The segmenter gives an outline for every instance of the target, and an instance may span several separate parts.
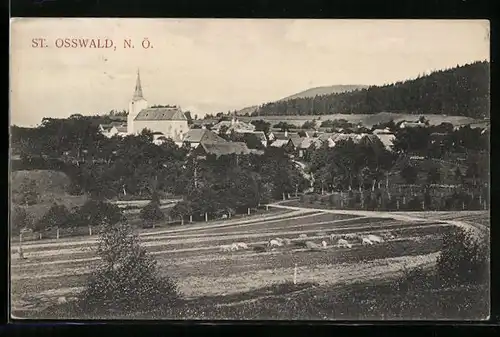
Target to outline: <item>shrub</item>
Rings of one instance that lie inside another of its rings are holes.
[[[159,307],[164,308],[169,308],[178,300],[177,287],[175,281],[167,277],[161,276],[156,264],[156,260],[147,254],[146,250],[140,246],[137,234],[133,232],[130,226],[123,222],[115,224],[106,224],[104,229],[100,236],[97,253],[100,258],[99,264],[91,274],[83,292],[78,296],[77,309],[84,314],[110,314],[114,313],[127,314],[138,312],[148,312]]]
[[[487,282],[489,271],[489,239],[487,236],[481,237],[474,235],[472,231],[458,227],[454,227],[443,235],[443,246],[437,261],[438,273],[440,280],[445,284],[451,285],[463,283],[483,284]]]

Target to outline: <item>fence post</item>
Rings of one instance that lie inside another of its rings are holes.
[[[422,201],[422,210],[426,211],[425,210],[425,201]]]
[[[251,213],[251,211],[249,207],[247,212],[249,216]]]
[[[287,200],[285,198],[285,194],[283,191],[282,195],[283,197],[283,201]]]
[[[190,219],[189,222],[192,223],[193,222],[192,219],[192,215],[190,215]]]
[[[56,231],[56,239],[59,239],[60,235],[59,228],[57,228]]]
[[[184,225],[184,219],[185,218],[181,217],[181,226]]]
[[[22,232],[20,232],[19,237],[19,249],[18,254],[19,252],[19,258],[22,259],[23,259],[22,243]]]
[[[407,197],[403,196],[403,205],[407,204],[406,203],[406,198]]]
[[[396,202],[397,208],[398,211],[400,208],[400,203],[398,198]]]
[[[205,222],[208,222],[208,214],[209,213],[205,212]]]
[[[294,285],[296,285],[297,279],[297,265],[295,262],[294,271],[294,277],[293,281]]]
[[[89,227],[89,236],[92,236],[92,229],[91,225],[87,226]]]
[[[42,238],[42,233],[40,231],[39,236],[40,241]]]
[[[465,202],[462,202],[462,209],[465,210]]]

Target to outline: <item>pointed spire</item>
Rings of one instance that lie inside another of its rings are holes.
[[[138,101],[136,100],[144,99],[142,91],[142,85],[141,87],[139,68],[137,71],[137,78],[136,82],[135,91],[133,97],[133,101]]]

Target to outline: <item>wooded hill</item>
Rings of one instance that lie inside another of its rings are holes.
[[[348,92],[299,98],[268,103],[261,106],[252,114],[261,116],[278,115],[286,116],[295,115],[359,114],[372,114],[383,112],[403,113],[419,115],[426,114],[441,114],[482,118],[489,116],[489,76],[490,66],[489,62],[483,61],[434,72],[418,78],[381,86],[372,86],[365,89]]]

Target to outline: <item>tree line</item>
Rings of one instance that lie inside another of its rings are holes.
[[[381,112],[389,112],[415,114],[442,114],[464,116],[475,118],[489,117],[489,62],[483,61],[434,72],[428,75],[412,79],[382,86],[372,86],[368,88],[349,92],[300,98],[263,104],[251,116],[258,116],[281,115],[285,116],[298,115],[324,115],[341,113],[346,114],[373,114]]]

